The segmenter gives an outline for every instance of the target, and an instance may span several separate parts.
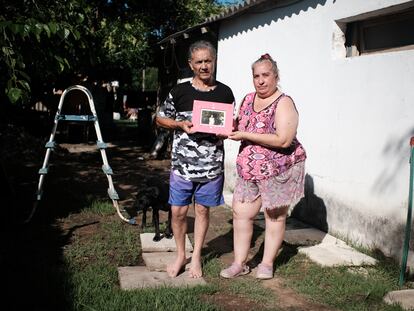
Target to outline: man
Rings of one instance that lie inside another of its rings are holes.
[[[156,119],[157,125],[175,131],[172,149],[172,167],[170,177],[170,189],[169,200],[172,210],[172,226],[177,248],[177,256],[174,262],[167,266],[167,272],[170,277],[176,277],[184,268],[186,264],[185,243],[185,237],[187,230],[187,213],[190,206],[194,203],[195,216],[194,233],[194,247],[189,272],[190,277],[199,279],[202,275],[201,258],[201,251],[209,225],[209,208],[220,205],[224,203],[222,192],[224,180],[224,155],[223,140],[213,134],[199,133],[192,132],[192,113],[194,100],[199,100],[234,104],[234,96],[230,88],[214,79],[214,75],[216,56],[216,51],[211,43],[204,41],[197,41],[189,47],[188,63],[193,73],[193,79],[175,86],[170,92],[160,109]]]

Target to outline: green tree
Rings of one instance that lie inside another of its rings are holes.
[[[150,1],[132,0],[113,0],[109,1],[89,0],[57,0],[53,1],[43,0],[2,0],[0,15],[0,69],[3,74],[0,78],[0,99],[12,102],[26,103],[43,92],[45,86],[62,74],[72,73],[94,67],[103,70],[118,68],[126,72],[139,73],[147,66],[154,64],[154,49],[161,38],[200,22],[210,15],[217,13],[224,8],[213,0],[154,0]]]
[[[20,100],[27,101],[29,95],[37,91],[43,82],[70,68],[70,63],[78,63],[84,59],[88,39],[91,35],[87,17],[90,13],[87,6],[83,6],[81,1],[68,2],[63,0],[54,1],[49,7],[47,1],[32,1],[13,2],[3,1],[0,17],[0,41],[2,48],[0,56],[0,68],[5,74],[0,77],[0,82],[3,89],[12,103]]]

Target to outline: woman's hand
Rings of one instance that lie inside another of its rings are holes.
[[[233,131],[235,132],[230,133],[228,137],[229,139],[237,141],[243,140],[245,135],[244,136],[245,132],[237,131]]]

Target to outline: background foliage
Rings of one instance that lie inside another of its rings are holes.
[[[0,77],[0,102],[30,104],[43,94],[58,77],[84,71],[93,70],[103,77],[110,72],[114,79],[122,79],[128,76],[140,77],[139,73],[143,68],[154,66],[156,44],[160,39],[173,33],[187,28],[202,21],[210,15],[219,13],[225,6],[214,0],[154,0],[150,1],[130,0],[57,0],[53,1],[43,0],[1,0],[0,25],[0,69],[3,74]]]

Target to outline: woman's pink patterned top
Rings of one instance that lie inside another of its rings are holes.
[[[290,148],[270,148],[255,144],[249,141],[242,140],[236,162],[237,169],[239,176],[246,180],[256,181],[265,179],[269,177],[276,176],[284,172],[293,165],[306,159],[306,152],[295,136]],[[238,126],[236,130],[255,133],[276,133],[275,120],[275,112],[280,99],[288,95],[282,94],[270,105],[259,112],[255,112],[253,106],[254,100],[256,93],[250,93],[245,98],[240,108],[238,119]]]

